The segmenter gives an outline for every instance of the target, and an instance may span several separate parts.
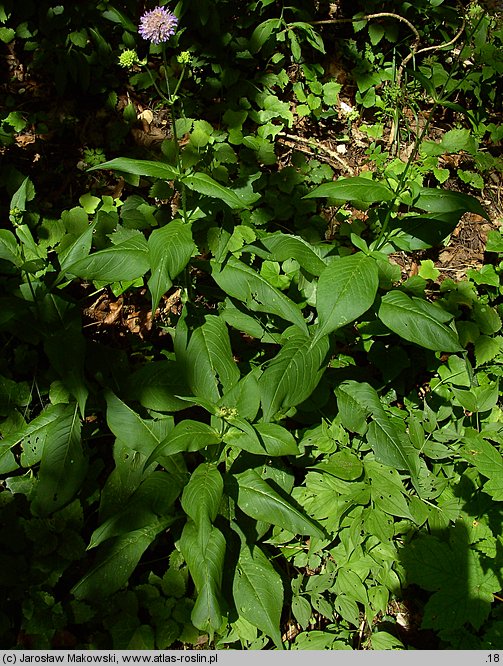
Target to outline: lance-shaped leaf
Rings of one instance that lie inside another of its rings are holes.
[[[272,423],[259,423],[254,427],[249,424],[247,429],[242,428],[236,422],[237,427],[229,428],[224,435],[224,439],[225,443],[258,455],[278,456],[293,455],[299,455],[298,447],[292,434],[280,425]],[[229,421],[234,424],[237,420]]]
[[[307,534],[314,537],[324,538],[324,532],[303,513],[275,491],[255,470],[251,469],[234,476],[238,484],[236,501],[241,510],[254,519],[263,521],[270,524],[277,525],[295,534]],[[231,494],[233,489],[231,484],[230,490]]]
[[[235,192],[231,189],[223,185],[212,178],[208,174],[198,172],[194,174],[184,176],[180,179],[188,188],[204,195],[221,200],[232,209],[238,209],[247,208],[248,204]]]
[[[192,238],[190,226],[177,219],[162,227],[152,232],[148,240],[148,245],[151,274],[148,285],[152,298],[152,311],[154,312],[162,296],[172,286],[172,281],[186,266],[196,248]]]
[[[233,358],[227,327],[225,323],[220,317],[213,315],[206,315],[203,325],[193,330],[188,330],[184,320],[180,320],[177,329],[175,341],[175,354],[184,374],[184,378],[194,395],[208,400],[215,403],[220,399],[221,393],[230,390],[239,380],[240,372]]]
[[[201,463],[192,474],[189,482],[184,489],[181,502],[183,510],[194,522],[198,528],[205,522],[210,524],[215,520],[221,500],[223,491],[223,480],[221,475],[216,466],[211,463]]]
[[[394,290],[387,293],[382,299],[378,315],[380,320],[391,330],[406,340],[435,351],[456,352],[463,350],[455,332],[443,323],[453,317],[437,305],[418,298],[412,298],[400,291]]]
[[[222,621],[222,615],[220,605],[220,592],[226,545],[225,537],[220,530],[210,524],[206,524],[199,529],[193,521],[189,520],[185,526],[179,541],[180,549],[187,563],[198,594],[191,616],[192,623],[199,629],[207,632],[211,635],[220,628]]]
[[[307,333],[307,327],[299,307],[285,295],[274,287],[261,275],[248,265],[231,256],[222,269],[220,264],[212,261],[212,276],[215,281],[226,294],[245,303],[250,310],[274,314],[297,326]]]
[[[81,437],[81,423],[79,418],[77,405],[72,404],[67,406],[60,418],[52,421],[48,425],[49,430],[42,456],[35,498],[32,504],[32,509],[36,514],[45,516],[61,508],[73,498],[80,488],[86,474],[88,461],[82,448]]]
[[[329,349],[329,343],[328,336],[311,338],[306,336],[300,331],[292,328],[288,334],[286,342],[263,373],[259,379],[262,407],[265,422],[271,420],[278,411],[282,411],[299,404],[308,398],[317,386],[325,369],[324,361]]]
[[[359,201],[370,204],[375,203],[379,203],[393,200],[396,195],[388,186],[383,183],[373,181],[369,179],[357,176],[357,177],[342,178],[337,181],[323,184],[319,186],[303,198],[331,198],[343,201]]]
[[[133,531],[158,524],[158,518],[165,518],[172,512],[173,504],[181,491],[183,482],[180,477],[165,472],[157,471],[146,477],[137,489],[126,502],[99,526],[92,534],[88,548],[90,549],[111,538],[125,535]]]
[[[144,275],[150,267],[147,242],[142,235],[138,234],[133,236],[122,242],[94,253],[67,266],[65,271],[67,275],[106,282],[113,282],[133,280]]]
[[[71,266],[89,255],[92,245],[92,241],[93,233],[97,224],[97,219],[79,236],[72,242],[68,245],[58,249],[58,257],[61,271],[61,275],[64,275],[67,269]]]
[[[473,196],[458,192],[436,188],[426,188],[420,188],[417,198],[413,202],[414,207],[430,213],[449,214],[460,218],[465,212],[471,212],[481,216],[488,220],[488,216],[478,200]]]
[[[138,401],[145,407],[156,411],[173,412],[187,408],[187,403],[176,396],[185,396],[191,392],[183,378],[180,365],[170,360],[152,361],[142,366],[129,376],[127,385],[128,389],[128,397]]]
[[[14,235],[10,230],[0,229],[0,259],[12,263],[17,266],[21,266],[23,262],[21,257],[20,248]]]
[[[158,533],[162,531],[169,522],[164,523],[158,521],[156,525],[152,525],[133,531],[111,540],[101,546],[96,563],[92,568],[74,587],[71,592],[79,599],[101,600],[108,597],[126,584],[144,552],[156,537]]]
[[[233,587],[233,595],[236,608],[240,616],[262,631],[273,640],[278,649],[282,648],[280,628],[280,620],[283,604],[283,587],[281,577],[276,571],[268,558],[257,545],[250,547],[247,543],[242,543],[234,576]]]
[[[12,448],[22,442],[21,465],[24,467],[30,467],[41,460],[45,444],[49,431],[49,425],[54,421],[63,417],[67,410],[67,406],[60,404],[47,406],[35,419],[18,431],[9,434],[1,440],[1,446],[6,460],[11,458],[7,454]],[[17,469],[18,466],[16,462],[12,470],[7,470],[3,473]]]
[[[53,328],[44,338],[44,349],[50,361],[52,366],[59,375],[63,384],[78,402],[81,416],[84,417],[85,406],[89,392],[87,388],[84,376],[84,367],[86,355],[86,340],[82,331],[82,323],[77,312],[71,312],[62,327]]]
[[[374,302],[378,286],[378,271],[376,262],[371,258],[359,252],[353,255],[336,260],[327,267],[320,276],[317,289],[317,309],[319,317],[319,325],[318,336],[325,335],[353,321],[369,309]]]
[[[255,244],[245,247],[244,250],[255,253],[265,259],[281,262],[290,259],[295,259],[300,265],[304,269],[313,275],[318,276],[325,270],[326,264],[321,257],[317,249],[299,236],[290,235],[282,232],[278,232],[260,239],[260,244]],[[260,247],[266,248],[267,253]]]
[[[151,419],[143,419],[110,391],[106,393],[107,409],[107,424],[113,433],[122,443],[148,457],[165,438],[172,427],[173,421],[171,417],[157,420]]]
[[[153,462],[183,451],[192,452],[200,450],[208,446],[218,444],[221,440],[220,434],[214,429],[208,425],[199,421],[185,419],[176,425],[167,437],[153,450],[146,463],[146,467]]]
[[[139,160],[121,157],[122,158],[116,158],[92,167],[88,171],[108,169],[134,175],[152,177],[167,180],[175,180],[179,175],[177,171],[174,167],[158,162],[146,160]]]

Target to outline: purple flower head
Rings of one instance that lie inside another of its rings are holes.
[[[178,22],[177,17],[166,9],[162,7],[158,7],[145,13],[140,20],[139,33],[143,38],[150,41],[155,44],[159,44],[168,40],[175,32]]]

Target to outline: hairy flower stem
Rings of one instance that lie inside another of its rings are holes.
[[[176,165],[181,174],[182,168],[176,125],[176,114],[175,110],[176,96],[185,74],[185,64],[183,67],[173,93],[171,96],[168,75],[168,68],[165,47],[163,43],[162,52],[164,68],[164,73],[168,95],[166,100],[170,107],[170,111],[172,127],[173,143],[174,141]],[[182,210],[184,222],[187,218],[186,211],[186,190],[185,185],[182,181],[181,186]]]
[[[176,96],[184,77],[186,68],[184,64],[181,73],[172,95],[170,89],[169,80],[167,72],[168,68],[164,45],[162,49],[165,83],[166,83],[167,95],[161,90],[154,78],[150,69],[145,64],[145,68],[149,75],[153,85],[160,98],[168,104],[170,112],[173,139],[175,150],[175,154],[176,166],[181,174],[182,169],[178,139],[176,127],[176,114],[175,110]],[[183,218],[186,222],[186,190],[185,185],[181,182],[181,194]]]

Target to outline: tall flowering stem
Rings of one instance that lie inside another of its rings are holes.
[[[140,19],[139,34],[145,39],[156,45],[161,45],[165,79],[167,92],[167,96],[160,90],[152,75],[151,71],[147,68],[154,86],[157,91],[170,107],[173,139],[175,147],[175,156],[178,169],[181,171],[181,164],[179,147],[176,126],[175,104],[177,100],[177,93],[183,80],[188,59],[186,57],[178,59],[182,66],[180,77],[172,94],[170,88],[168,74],[168,67],[166,53],[166,43],[171,36],[175,34],[178,23],[178,20],[176,16],[163,7],[158,7],[145,13]],[[186,218],[186,196],[184,184],[182,182],[182,207],[184,218]]]

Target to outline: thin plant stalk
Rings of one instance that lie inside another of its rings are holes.
[[[391,215],[396,204],[400,196],[406,188],[407,177],[409,172],[417,157],[421,145],[429,129],[435,113],[437,109],[441,104],[440,100],[444,100],[445,91],[454,74],[458,71],[459,62],[449,72],[445,82],[443,84],[439,94],[434,100],[433,105],[428,115],[424,126],[414,142],[413,149],[399,178],[398,185],[395,191],[395,198],[388,204],[385,217],[379,234],[376,240],[375,245],[376,250],[380,250],[387,242],[387,238],[386,234],[391,219]],[[473,29],[465,38],[465,44],[471,39],[478,29],[484,17],[482,16]]]

